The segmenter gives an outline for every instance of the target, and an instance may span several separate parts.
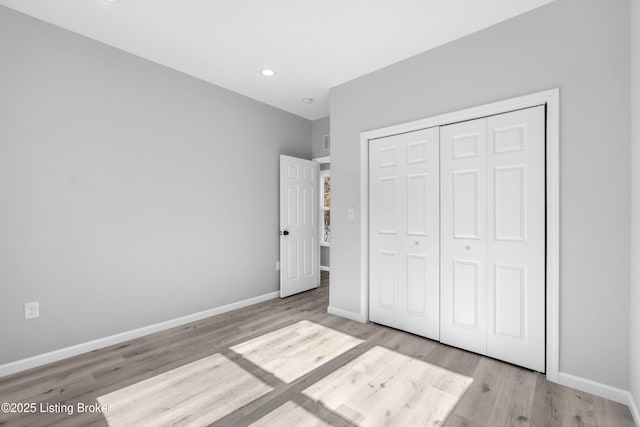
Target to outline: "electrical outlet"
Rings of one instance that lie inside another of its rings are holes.
[[[280,269],[280,261],[276,261],[276,271],[279,271]]]
[[[30,302],[24,304],[24,315],[25,319],[31,319],[39,317],[39,302]]]
[[[355,208],[348,208],[347,211],[347,219],[350,220],[355,220]]]

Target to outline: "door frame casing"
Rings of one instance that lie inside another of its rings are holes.
[[[360,321],[364,323],[369,320],[368,306],[369,302],[369,156],[369,144],[370,140],[463,121],[475,119],[541,105],[546,105],[546,152],[545,156],[546,168],[545,176],[546,180],[546,260],[546,378],[553,382],[559,382],[559,237],[560,211],[559,186],[560,182],[559,133],[560,118],[559,103],[559,88],[544,91],[418,120],[363,132],[360,133],[360,199],[361,205],[360,226],[361,282]]]

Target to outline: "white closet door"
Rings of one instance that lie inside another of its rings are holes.
[[[439,339],[439,134],[438,127],[371,141],[370,147],[370,319],[375,322],[401,329],[433,339]]]
[[[545,190],[544,161],[545,145],[544,122],[545,118],[544,107],[540,106],[487,118],[487,206],[488,217],[487,232],[487,313],[487,355],[541,372],[545,371],[545,245]]]
[[[402,135],[402,159],[403,163],[402,180],[402,207],[403,217],[402,226],[404,261],[402,295],[402,329],[415,334],[438,340],[439,336],[439,155],[439,128],[432,128]]]
[[[440,332],[441,342],[482,354],[486,352],[486,118],[441,127],[441,153],[440,158],[441,178],[441,308]]]
[[[402,250],[402,216],[401,211],[402,151],[401,136],[393,136],[372,141],[370,145],[369,192],[370,236],[369,267],[370,289],[369,300],[371,321],[401,329],[401,289],[403,257]]]

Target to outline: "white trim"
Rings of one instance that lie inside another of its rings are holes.
[[[360,263],[361,289],[360,314],[367,322],[369,319],[369,278],[368,276],[369,270],[369,202],[368,183],[369,179],[369,152],[368,147],[370,138],[361,132],[360,139],[360,210],[361,214],[360,247],[360,251],[361,259]]]
[[[323,157],[313,158],[312,160],[317,162],[321,164],[328,163],[332,162],[330,156],[325,156]]]
[[[559,153],[559,88],[550,90],[454,112],[444,114],[424,119],[360,133],[360,202],[361,212],[360,223],[361,243],[360,247],[361,257],[361,290],[360,315],[365,321],[369,319],[368,306],[368,207],[369,203],[368,198],[368,150],[369,140],[467,120],[479,118],[544,104],[547,108],[546,145],[546,210],[547,222],[546,249],[547,253],[546,266],[547,297],[546,304],[547,310],[546,327],[546,379],[558,383],[559,364],[559,217],[559,176],[560,172]]]
[[[559,372],[558,379],[559,384],[598,396],[627,405],[631,400],[631,394],[626,390],[621,389],[587,379],[563,372]]]
[[[546,131],[547,135],[546,150],[546,224],[547,228],[546,233],[546,291],[547,295],[546,306],[547,313],[546,322],[546,332],[547,336],[546,347],[547,352],[546,363],[546,376],[549,381],[557,382],[560,369],[559,363],[560,357],[560,330],[559,326],[560,312],[560,226],[560,151],[559,147],[560,139],[560,119],[559,88],[546,93],[545,100],[547,107],[547,116]]]
[[[320,265],[320,269],[321,271],[325,271],[329,272],[330,271],[330,267],[326,266],[324,266]]]
[[[367,323],[368,319],[363,316],[359,313],[354,312],[345,310],[331,306],[328,306],[327,311],[330,314],[345,318],[361,323]]]
[[[635,425],[639,427],[640,427],[640,412],[635,400],[634,397],[631,392],[628,392],[628,406],[633,417]]]
[[[279,291],[275,291],[270,293],[188,315],[121,333],[79,344],[6,364],[0,366],[0,377],[2,377],[36,367],[78,355],[151,334],[224,313],[279,297]]]

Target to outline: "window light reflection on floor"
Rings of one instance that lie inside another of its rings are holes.
[[[310,321],[304,320],[232,347],[230,349],[239,354],[264,370],[270,372],[279,379],[287,383],[297,379],[358,345],[364,341],[352,336]]]
[[[306,389],[303,393],[315,401],[321,402],[325,407],[358,426],[396,425],[403,426],[441,425],[453,409],[474,379],[437,366],[379,346],[375,346],[358,357]]]
[[[97,399],[100,404],[108,406],[108,411],[104,414],[110,427],[126,427],[140,425],[175,425],[206,426],[267,393],[273,389],[237,365],[222,354],[217,353],[102,396]]]

